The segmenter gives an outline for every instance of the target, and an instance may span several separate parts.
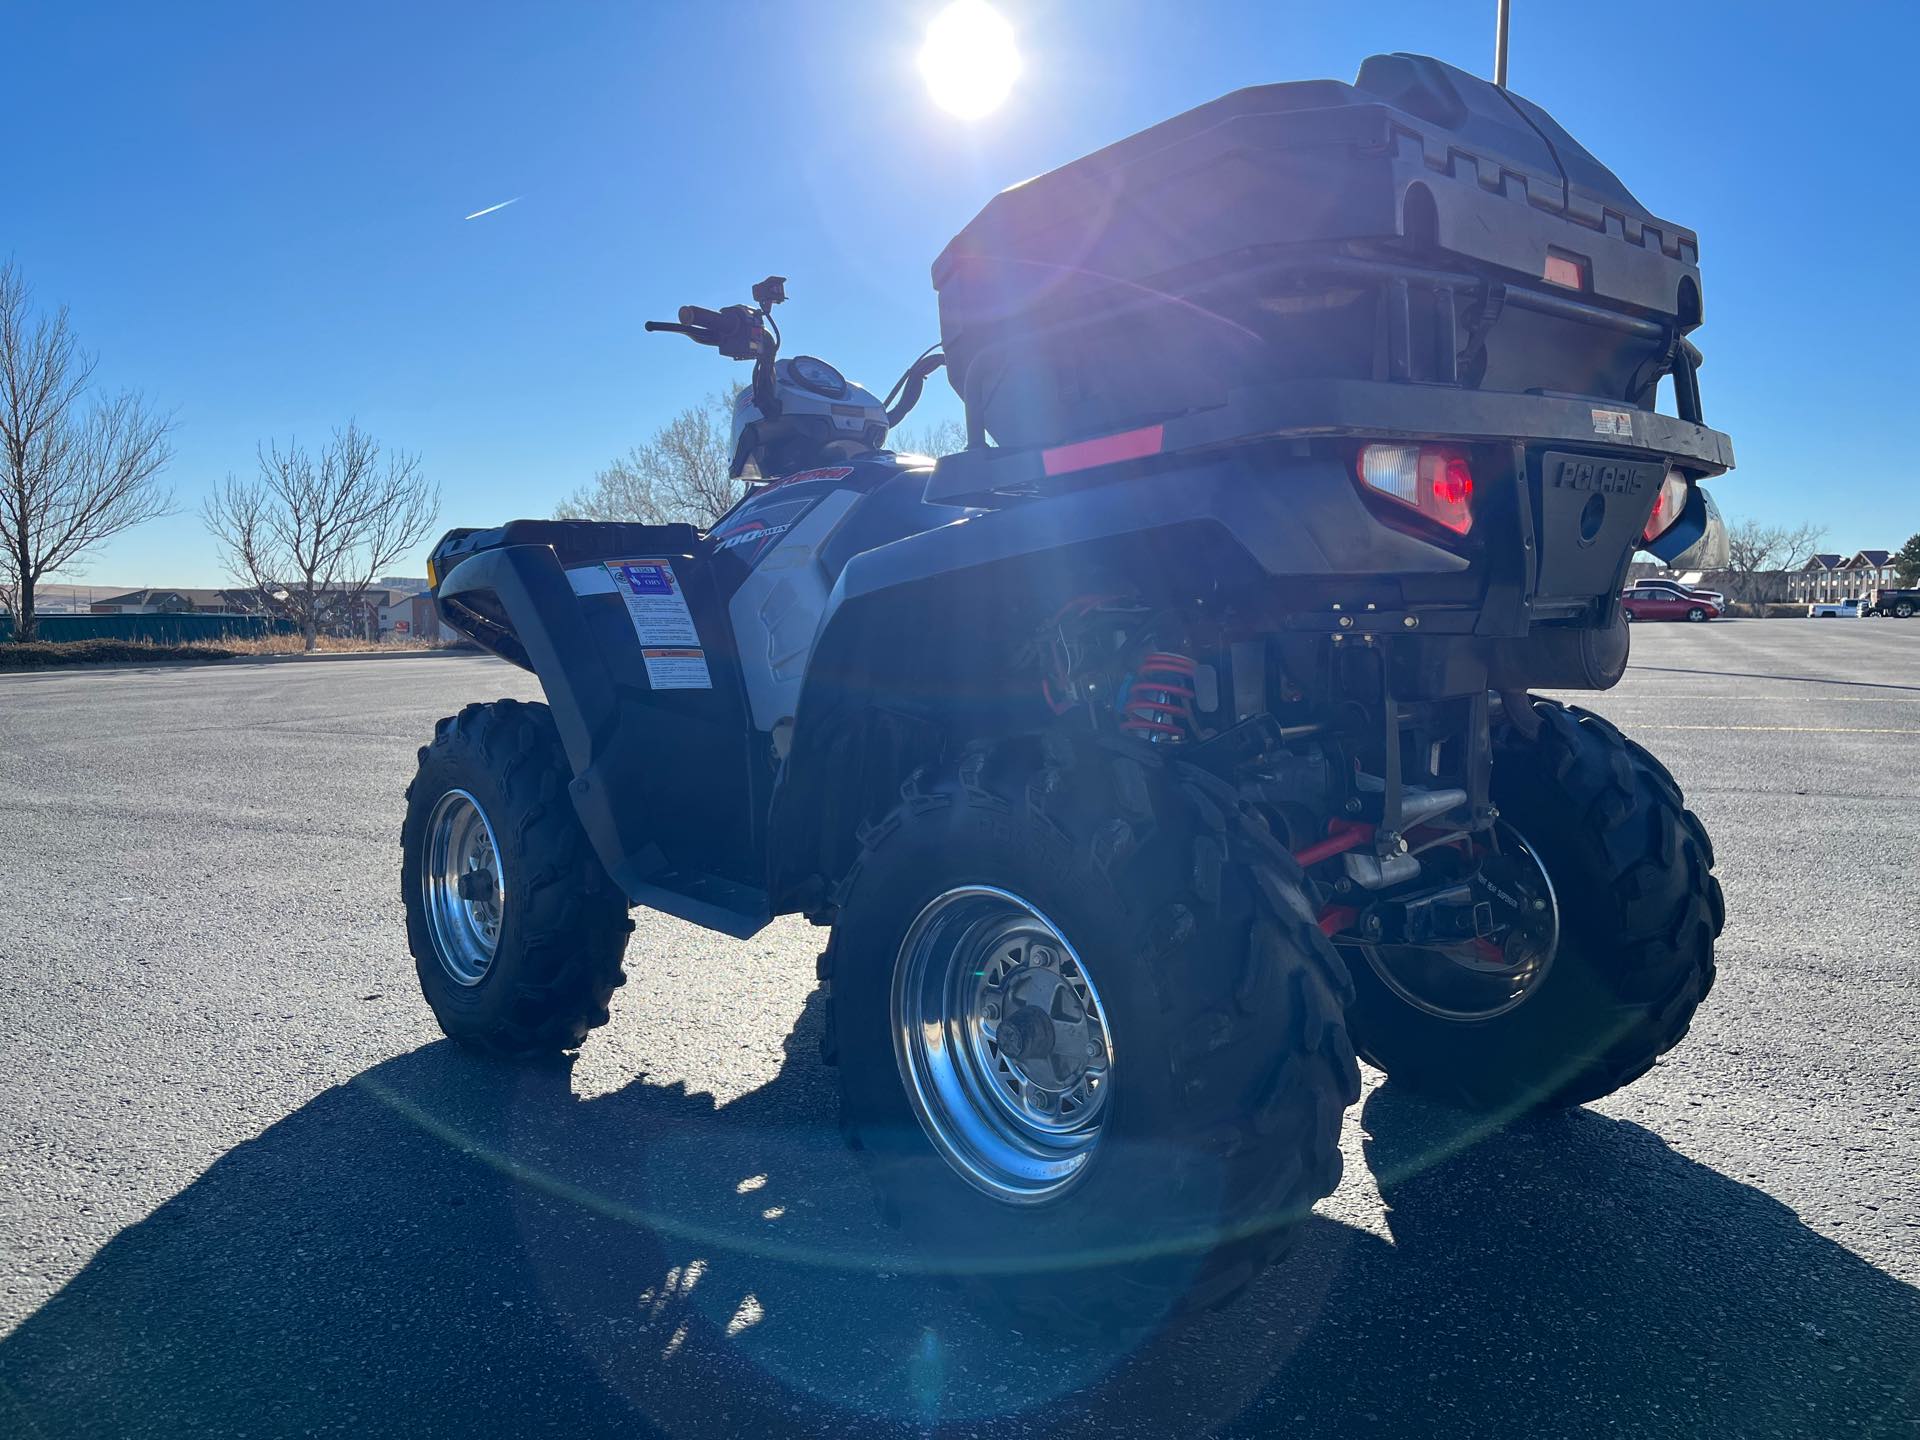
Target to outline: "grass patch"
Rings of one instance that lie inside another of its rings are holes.
[[[216,641],[169,644],[135,640],[93,639],[73,641],[0,642],[0,671],[121,663],[145,663],[166,661],[211,662],[241,657],[303,654],[304,643],[300,636],[275,635],[262,637],[228,637]],[[319,637],[315,653],[359,653],[374,652],[427,653],[448,647],[436,642],[409,640],[381,642]]]
[[[448,647],[441,642],[411,639],[392,639],[375,642],[362,639],[321,636],[316,639],[315,653],[357,653],[380,652],[425,653]],[[219,644],[235,655],[277,655],[306,653],[303,638],[298,635],[271,635],[258,637],[222,639]]]

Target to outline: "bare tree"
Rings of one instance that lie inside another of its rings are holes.
[[[596,472],[592,484],[578,488],[555,509],[556,518],[648,524],[663,524],[668,520],[652,469],[645,463],[641,447],[636,447]]]
[[[1762,592],[1770,588],[1764,577],[1802,569],[1811,558],[1825,534],[1825,528],[1807,521],[1794,526],[1766,525],[1748,518],[1727,531],[1729,587],[1737,599],[1755,603],[1772,597]]]
[[[271,440],[257,449],[259,478],[245,482],[231,475],[204,503],[202,520],[221,548],[233,578],[255,590],[269,609],[288,616],[300,626],[307,650],[313,650],[321,627],[341,623],[357,628],[364,615],[365,594],[372,581],[427,535],[439,511],[439,491],[422,477],[418,456],[399,452],[387,457],[376,440],[349,421],[316,455],[292,440],[284,449]]]
[[[956,420],[949,419],[900,432],[889,439],[889,447],[898,453],[922,455],[936,458],[966,448],[966,432],[964,426]]]
[[[172,495],[157,478],[171,458],[171,417],[151,412],[136,392],[89,400],[96,359],[78,350],[64,306],[50,314],[33,314],[30,291],[11,261],[0,267],[0,552],[0,588],[15,617],[15,638],[31,641],[36,631],[35,590],[45,576],[79,569],[88,553],[113,536],[172,510]]]
[[[746,493],[747,485],[729,474],[732,457],[731,419],[733,392],[716,392],[700,404],[682,410],[648,440],[597,473],[592,483],[567,496],[556,509],[556,517],[652,523],[681,521],[704,527],[712,524]]]

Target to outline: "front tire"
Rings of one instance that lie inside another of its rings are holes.
[[[1695,606],[1688,610],[1686,617],[1689,622],[1700,623],[1705,622],[1710,618],[1704,608]]]
[[[1245,814],[1231,789],[1187,766],[1097,745],[1020,741],[972,751],[944,777],[915,776],[895,811],[865,833],[862,856],[844,884],[829,953],[829,1038],[839,1061],[843,1130],[864,1161],[882,1208],[917,1239],[926,1262],[992,1305],[1056,1330],[1131,1330],[1232,1296],[1283,1251],[1294,1224],[1339,1183],[1341,1112],[1358,1097],[1358,1074],[1342,1014],[1350,989],[1342,965],[1314,924],[1292,860]]]
[[[1385,984],[1365,946],[1347,946],[1358,998],[1349,1018],[1360,1054],[1399,1086],[1459,1106],[1505,1112],[1572,1106],[1605,1096],[1638,1078],[1681,1039],[1715,979],[1714,946],[1725,916],[1710,841],[1665,767],[1596,714],[1535,698],[1530,708],[1540,727],[1531,739],[1511,727],[1496,733],[1492,786],[1503,824],[1525,838],[1547,875],[1558,909],[1558,938],[1549,963],[1523,1002],[1483,1019],[1438,1016],[1409,1003]]]
[[[592,1028],[607,1022],[609,997],[624,980],[622,957],[632,925],[624,898],[604,872],[576,817],[567,792],[571,771],[547,706],[506,700],[470,706],[437,724],[434,741],[421,749],[402,831],[402,888],[409,943],[422,991],[444,1032],[452,1039],[491,1054],[515,1059],[554,1054],[578,1046]]]

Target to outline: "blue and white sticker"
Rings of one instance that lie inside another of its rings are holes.
[[[643,646],[696,647],[702,644],[671,562],[666,559],[635,559],[605,562],[605,568],[625,606],[639,643]]]

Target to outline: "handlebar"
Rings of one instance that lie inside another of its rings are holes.
[[[645,331],[682,334],[701,344],[716,347],[729,359],[756,359],[771,351],[762,313],[743,305],[730,306],[718,311],[690,305],[680,307],[678,322],[650,321],[645,323]]]

